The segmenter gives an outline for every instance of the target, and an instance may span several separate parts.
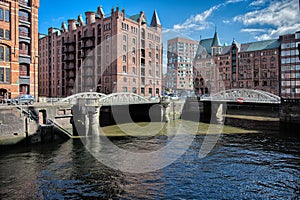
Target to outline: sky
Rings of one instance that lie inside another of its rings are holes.
[[[213,37],[215,29],[218,33],[221,43],[231,44],[233,39],[240,43],[254,42],[262,40],[275,39],[280,35],[300,31],[300,21],[299,0],[227,0],[223,1],[219,0],[131,0],[67,0],[40,0],[39,17],[39,32],[46,34],[49,27],[53,27],[60,28],[63,21],[67,22],[68,19],[73,18],[77,19],[79,14],[83,14],[87,11],[96,11],[98,6],[102,6],[105,13],[109,16],[113,7],[119,6],[120,9],[124,8],[127,15],[132,15],[137,14],[141,11],[145,12],[148,23],[150,23],[154,10],[156,10],[160,19],[163,29],[163,41],[175,37],[183,37],[199,41],[200,37],[203,39]]]

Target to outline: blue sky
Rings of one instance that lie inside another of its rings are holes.
[[[39,33],[47,33],[48,27],[60,27],[62,22],[72,18],[76,18],[80,14],[84,15],[84,11],[96,11],[97,7],[102,5],[104,12],[110,15],[111,8],[118,6],[125,9],[126,15],[134,15],[144,10],[149,23],[155,8],[157,11],[163,27],[163,37],[165,40],[175,36],[185,37],[190,39],[199,40],[200,36],[203,38],[208,38],[212,37],[216,28],[222,43],[226,43],[230,44],[234,38],[238,42],[243,43],[276,38],[280,35],[288,33],[293,33],[300,30],[300,23],[299,0],[229,0],[225,1],[217,0],[144,0],[99,0],[101,1],[91,0],[86,1],[80,0],[40,0],[39,17]]]

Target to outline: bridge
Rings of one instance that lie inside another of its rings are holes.
[[[82,93],[78,93],[65,98],[60,100],[59,102],[62,102],[74,105],[82,103],[87,103],[95,105],[108,106],[114,105],[143,104],[154,103],[158,103],[161,101],[158,99],[147,99],[144,97],[134,93],[122,92],[116,93],[112,93],[108,95],[102,93],[92,92],[86,92]]]
[[[237,103],[242,103],[269,104],[280,104],[281,100],[279,96],[273,94],[265,91],[248,89],[228,89],[230,90],[225,90],[206,97],[200,97],[200,101],[216,101],[220,102]]]

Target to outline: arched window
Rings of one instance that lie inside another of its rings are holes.
[[[274,62],[275,61],[275,57],[273,55],[270,59],[271,62]]]
[[[123,73],[127,73],[127,68],[125,64],[123,67]]]
[[[136,95],[137,91],[136,87],[133,87],[132,89],[132,93],[135,93]]]

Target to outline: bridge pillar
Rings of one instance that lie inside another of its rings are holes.
[[[162,106],[161,118],[163,122],[168,122],[170,121],[169,117],[170,109],[170,98],[168,97],[161,97],[160,102],[160,103]]]
[[[100,111],[101,105],[97,102],[98,100],[97,98],[93,99],[87,99],[81,98],[83,99],[77,99],[77,104],[72,107],[73,119],[73,134],[80,135],[86,135],[84,136],[93,135],[99,135],[99,130],[100,122],[99,124],[100,115]]]

